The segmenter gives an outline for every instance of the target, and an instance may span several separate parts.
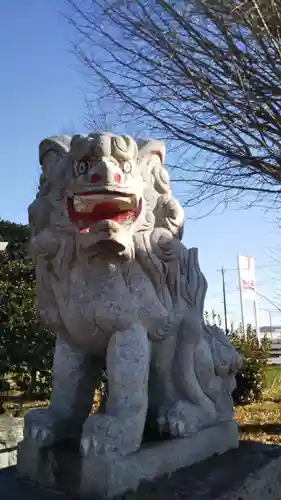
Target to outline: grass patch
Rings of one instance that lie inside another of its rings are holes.
[[[270,366],[266,368],[265,377],[265,388],[263,392],[263,400],[268,401],[281,402],[281,366]]]
[[[264,401],[259,403],[254,403],[249,405],[236,407],[235,412],[235,417],[238,423],[240,439],[243,440],[259,441],[265,444],[276,444],[281,445],[281,403],[276,403],[268,401]]]
[[[235,409],[235,416],[239,426],[240,439],[245,440],[258,441],[267,444],[272,444],[281,445],[281,366],[271,366],[266,369],[265,378],[265,388],[263,392],[263,401],[243,406],[237,406]]]

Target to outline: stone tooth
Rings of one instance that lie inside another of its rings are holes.
[[[86,201],[100,201],[104,199],[105,197],[104,195],[88,194],[90,195],[86,194],[80,197],[81,198]]]
[[[119,206],[120,210],[125,210],[134,209],[136,205],[136,201],[135,197],[128,197],[118,196],[103,194],[87,194],[83,195],[74,195],[74,207],[77,212],[91,212],[97,203],[105,202],[106,200],[115,202]]]
[[[90,200],[82,196],[75,196],[74,199],[74,207],[77,212],[83,212],[92,211],[93,207],[93,203],[89,204],[89,202]]]
[[[123,199],[119,201],[118,200],[118,205],[121,211],[122,210],[127,210],[131,208],[134,208],[134,204],[133,204],[132,200],[128,199],[128,200]]]

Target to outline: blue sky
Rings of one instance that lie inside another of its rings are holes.
[[[36,192],[39,173],[38,154],[38,144],[45,136],[63,133],[85,131],[85,95],[86,83],[74,57],[71,53],[72,32],[60,13],[63,8],[63,0],[1,0],[0,32],[1,61],[0,124],[1,150],[0,218],[18,222],[27,223],[27,208]],[[255,256],[257,268],[257,280],[260,292],[278,302],[278,286],[274,282],[275,277],[281,278],[272,260],[272,252],[277,258],[281,251],[278,245],[278,233],[273,223],[276,214],[264,214],[258,209],[243,211],[226,211],[223,215],[211,216],[201,220],[186,220],[184,241],[186,245],[199,247],[201,266],[207,277],[209,284],[207,307],[222,312],[220,275],[217,270],[223,265],[227,268],[235,269],[237,253]],[[239,319],[239,298],[237,290],[237,272],[229,271],[226,276],[229,317]],[[268,313],[262,309],[273,309],[266,301],[261,301],[261,323],[268,323]],[[184,201],[184,187],[179,186],[177,190],[181,201]],[[280,315],[273,313],[273,323],[281,323]],[[246,318],[250,320],[252,315],[251,306],[246,309]]]

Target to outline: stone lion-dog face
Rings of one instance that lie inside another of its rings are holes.
[[[134,236],[137,232],[162,226],[179,235],[183,225],[183,212],[180,206],[172,196],[168,174],[163,165],[165,150],[164,145],[157,141],[143,141],[139,144],[128,136],[117,136],[107,133],[97,133],[86,136],[81,135],[54,137],[43,140],[40,145],[40,161],[42,168],[39,192],[35,201],[29,208],[30,221],[34,235],[47,228],[53,231],[63,231],[73,235],[82,249],[98,253],[109,250],[131,259],[134,253]]]
[[[96,134],[85,138],[77,136],[73,138],[71,145],[72,166],[73,176],[67,190],[66,197],[67,210],[70,222],[83,234],[87,234],[93,246],[102,241],[115,243],[121,250],[126,248],[128,241],[141,223],[143,208],[143,183],[138,166],[138,148],[134,140],[127,136],[121,137],[112,136],[108,134],[100,135]]]

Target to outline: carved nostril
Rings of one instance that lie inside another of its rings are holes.
[[[121,175],[119,173],[115,173],[114,177],[114,181],[118,183],[122,182],[121,181]]]
[[[98,183],[101,179],[101,176],[98,174],[96,173],[92,175],[91,178],[91,183],[96,184],[94,183]]]

